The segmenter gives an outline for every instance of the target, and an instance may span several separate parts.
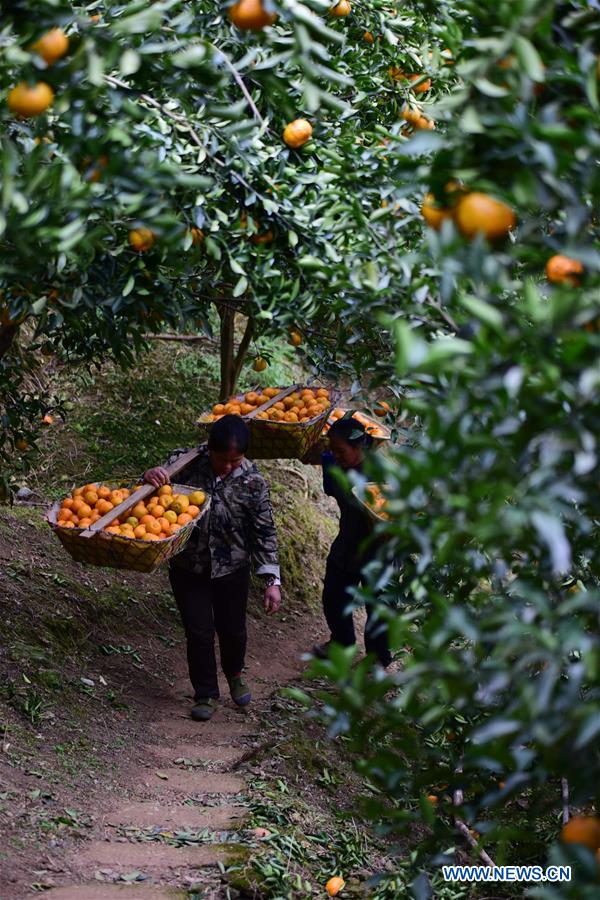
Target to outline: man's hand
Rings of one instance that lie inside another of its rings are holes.
[[[274,585],[266,588],[264,595],[263,604],[267,615],[271,615],[279,611],[281,604],[281,593],[279,587]]]
[[[170,478],[168,473],[165,468],[159,466],[150,469],[145,472],[143,476],[143,480],[157,488],[170,482]]]

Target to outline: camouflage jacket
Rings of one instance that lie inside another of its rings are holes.
[[[211,497],[211,507],[194,528],[191,536],[181,552],[173,558],[171,565],[198,573],[210,573],[212,578],[222,577],[250,564],[251,560],[255,563],[257,574],[280,576],[278,560],[276,531],[268,487],[265,480],[254,463],[246,459],[225,479],[216,478],[211,467],[206,445],[201,445],[199,457],[174,477],[174,482],[199,488]],[[170,464],[188,449],[180,449],[173,453],[166,464]]]

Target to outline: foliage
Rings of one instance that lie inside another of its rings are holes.
[[[56,350],[91,362],[111,355],[131,365],[143,346],[145,332],[189,323],[211,335],[210,307],[216,305],[230,337],[234,312],[244,312],[255,334],[283,334],[291,326],[300,327],[316,346],[343,347],[350,333],[338,327],[338,309],[351,303],[357,311],[368,296],[401,274],[394,261],[398,230],[380,203],[393,189],[383,139],[410,89],[391,80],[386,72],[406,27],[383,2],[357,13],[355,21],[326,21],[327,0],[284,0],[274,5],[280,18],[260,35],[239,31],[227,20],[226,9],[204,0],[163,0],[149,7],[140,2],[74,4],[53,0],[37,3],[19,0],[5,17],[1,33],[0,83],[3,93],[22,80],[46,81],[56,94],[54,104],[41,116],[20,120],[3,104],[0,288],[2,292],[0,338],[1,385],[9,378],[7,358],[19,333],[28,353],[31,328],[49,354]],[[69,52],[49,67],[31,47],[37,36],[58,25],[70,36]],[[298,151],[287,149],[280,136],[286,121],[301,113],[317,118],[313,140]],[[2,432],[4,457],[15,447],[18,416],[36,420],[16,399],[4,399],[11,426]],[[150,228],[155,238],[142,253],[130,247],[130,231]],[[370,46],[362,36],[367,26],[383,39]],[[382,345],[380,330],[367,318],[379,352]],[[372,258],[374,244],[382,255],[381,276]],[[413,67],[421,59],[410,47]]]
[[[597,891],[597,863],[590,852],[559,845],[562,777],[568,782],[572,809],[598,810],[598,734],[600,727],[597,612],[600,588],[597,554],[599,514],[597,437],[599,421],[598,317],[600,277],[597,150],[600,140],[598,92],[599,16],[586,4],[533,1],[525,3],[449,3],[426,30],[417,20],[409,29],[415,43],[433,31],[454,51],[458,81],[432,110],[444,129],[425,131],[395,149],[396,176],[410,186],[413,199],[405,234],[419,217],[418,198],[426,188],[447,208],[453,180],[506,201],[517,212],[518,226],[507,240],[490,246],[481,236],[465,242],[450,220],[400,251],[398,264],[406,268],[406,288],[393,316],[383,295],[368,310],[395,334],[396,360],[383,357],[378,366],[397,394],[396,411],[414,424],[412,441],[373,461],[368,476],[388,486],[390,522],[380,525],[385,551],[362,596],[371,600],[382,591],[388,600],[391,632],[403,667],[396,678],[370,681],[361,668],[354,675],[345,656],[314,670],[337,681],[342,691],[324,707],[334,732],[347,732],[364,755],[361,769],[397,805],[373,808],[395,828],[410,830],[418,820],[428,825],[425,839],[417,841],[417,864],[435,866],[455,840],[454,815],[462,817],[497,863],[568,861],[575,865],[573,884],[535,890],[535,896],[592,897]],[[545,262],[557,252],[582,261],[586,272],[581,284],[547,284]],[[515,813],[523,802],[529,807],[529,826],[516,822]],[[399,577],[390,566],[392,560],[403,562]],[[431,793],[440,797],[435,807],[425,798]],[[406,802],[409,797],[422,797],[417,807]]]

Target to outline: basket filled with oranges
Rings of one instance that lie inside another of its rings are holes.
[[[234,397],[225,403],[213,406],[211,411],[202,416],[198,424],[207,434],[212,423],[227,414],[241,415],[248,423],[251,436],[248,454],[251,458],[265,459],[286,458],[302,459],[317,442],[338,395],[336,391],[320,386],[293,385],[286,388],[269,387]]]
[[[376,521],[390,521],[390,515],[388,509],[388,498],[385,491],[386,486],[379,485],[375,483],[368,483],[364,488],[362,494],[356,485],[352,489],[353,495],[368,513],[370,517]]]
[[[71,557],[79,562],[141,572],[150,572],[180,551],[187,541],[194,526],[208,510],[210,501],[203,492],[188,486],[173,484],[165,485],[142,499],[137,500],[135,495],[143,486],[132,488],[114,488],[104,484],[93,483],[73,490],[69,495],[53,505],[46,516],[49,524]],[[90,528],[124,503],[129,500],[129,507],[99,530],[88,536]]]
[[[333,423],[348,414],[350,410],[337,407],[331,412],[317,441],[302,460],[306,464],[318,465],[321,461],[321,454],[330,450],[328,432]],[[391,439],[391,432],[386,426],[378,422],[359,411],[353,411],[351,417],[364,425],[366,433],[372,437],[372,447],[376,449]]]

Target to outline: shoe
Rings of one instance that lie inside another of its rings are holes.
[[[330,640],[314,645],[312,651],[312,655],[320,659],[329,659],[329,650],[332,642]]]
[[[202,698],[197,700],[191,710],[191,717],[197,721],[207,721],[211,719],[213,714],[216,710],[219,702],[213,698]]]
[[[250,690],[248,685],[244,680],[241,674],[226,677],[229,685],[231,696],[236,705],[241,706],[246,706],[252,699]]]

